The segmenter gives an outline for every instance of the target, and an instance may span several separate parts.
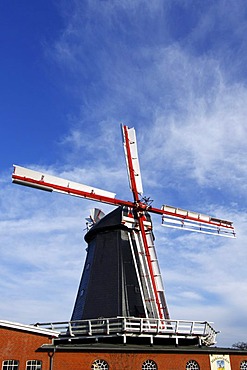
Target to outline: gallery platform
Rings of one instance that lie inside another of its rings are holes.
[[[107,342],[111,341],[116,342],[120,340],[123,344],[143,341],[148,341],[151,346],[155,343],[167,345],[170,344],[177,345],[187,345],[210,346],[215,344],[217,331],[212,326],[209,322],[178,320],[153,319],[130,317],[116,317],[114,318],[102,318],[64,322],[44,323],[39,323],[35,324],[36,327],[50,329],[59,332],[59,336],[54,340],[57,342],[77,342],[81,341],[88,342]]]

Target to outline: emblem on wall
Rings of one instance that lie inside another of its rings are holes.
[[[210,360],[211,370],[231,370],[230,360],[229,355],[222,355],[219,354],[215,355],[210,355]]]

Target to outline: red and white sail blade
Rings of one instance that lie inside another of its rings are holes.
[[[154,248],[153,243],[150,243],[144,222],[145,218],[143,212],[137,212],[137,223],[139,226],[139,237],[140,245],[143,250],[140,252],[142,256],[141,260],[145,269],[146,283],[148,294],[147,292],[148,297],[145,298],[147,304],[152,302],[151,308],[150,308],[154,316],[162,319],[169,316],[165,303],[163,291],[161,293],[158,289],[155,272],[157,265],[152,261],[150,252],[151,248]],[[135,129],[127,126],[122,126],[126,162],[129,179],[130,187],[133,193],[135,205],[140,205],[139,195],[143,193],[143,190],[139,164]]]
[[[14,171],[12,175],[13,184],[14,183],[36,188],[43,190],[52,192],[53,191],[76,196],[111,204],[115,204],[115,193],[114,193],[97,188],[82,184],[71,181],[58,177],[46,174],[19,166],[14,165]]]
[[[137,146],[135,130],[134,128],[130,128],[127,126],[122,126],[122,130],[124,143],[124,149],[125,153],[126,163],[129,179],[130,187],[134,195],[135,202],[138,200],[138,195],[143,193],[143,189],[139,163]]]
[[[186,230],[203,233],[221,236],[234,238],[236,236],[234,227],[231,221],[224,220],[195,212],[173,207],[171,206],[163,205],[161,210],[163,215],[162,218],[162,225],[166,227],[177,228],[177,229]]]

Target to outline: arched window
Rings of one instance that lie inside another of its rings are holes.
[[[91,370],[108,370],[109,368],[108,364],[105,360],[99,359],[93,362],[91,366]]]
[[[26,370],[41,370],[42,368],[42,361],[38,360],[28,360],[26,363]]]
[[[142,365],[142,370],[156,370],[158,369],[156,363],[152,360],[146,360]]]
[[[186,370],[200,370],[199,364],[194,360],[191,360],[187,362],[186,366]]]
[[[18,370],[19,362],[20,361],[14,360],[5,360],[4,362],[3,360],[2,366],[2,370]]]
[[[240,366],[240,370],[247,370],[247,360],[245,360],[241,362]]]

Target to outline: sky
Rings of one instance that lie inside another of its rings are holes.
[[[158,208],[166,204],[207,214],[234,222],[238,238],[232,239],[163,228],[159,216],[153,216],[156,247],[170,313],[173,319],[199,320],[213,322],[213,327],[220,332],[217,337],[217,346],[229,346],[239,341],[247,341],[247,268],[246,232],[247,142],[247,4],[245,0],[153,0],[51,0],[33,1],[5,0],[0,2],[0,40],[1,48],[0,71],[0,120],[1,124],[0,147],[0,319],[24,323],[68,321],[71,316],[85,257],[85,220],[93,207],[99,207],[106,213],[114,208],[110,206],[64,195],[44,192],[11,184],[12,165],[16,164],[117,193],[119,199],[132,200],[125,164],[120,123],[136,128],[144,194],[153,200],[153,206]]]

